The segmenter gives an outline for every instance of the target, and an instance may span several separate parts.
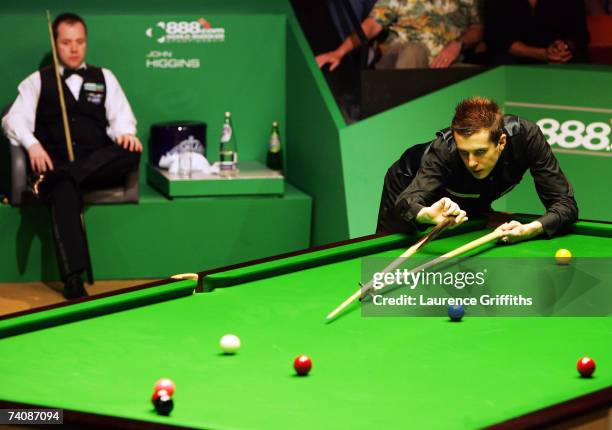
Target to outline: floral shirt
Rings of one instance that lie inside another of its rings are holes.
[[[428,49],[430,60],[434,57],[450,42],[458,38],[472,25],[480,25],[480,18],[478,13],[477,0],[379,0],[369,15],[388,32],[387,38],[380,46],[383,53],[394,43],[417,42],[422,44]]]

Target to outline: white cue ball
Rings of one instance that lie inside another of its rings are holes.
[[[222,337],[220,341],[220,345],[225,354],[232,354],[236,353],[239,349],[241,344],[239,338],[235,335],[231,334],[227,334]]]

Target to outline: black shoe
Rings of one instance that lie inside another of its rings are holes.
[[[83,282],[80,275],[76,274],[72,274],[66,279],[63,294],[65,298],[70,300],[88,296],[88,294],[84,287]]]

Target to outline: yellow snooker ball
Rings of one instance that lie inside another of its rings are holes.
[[[560,249],[555,252],[555,257],[557,264],[562,265],[566,265],[570,264],[571,259],[572,255],[570,251],[566,249]]]

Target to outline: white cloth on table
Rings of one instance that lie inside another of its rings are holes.
[[[163,155],[159,162],[159,166],[168,170],[170,174],[179,174],[181,161],[189,164],[189,171],[194,172],[200,172],[206,174],[218,173],[219,169],[218,166],[212,166],[203,155],[197,152],[189,152],[186,154],[175,153],[168,155]]]

